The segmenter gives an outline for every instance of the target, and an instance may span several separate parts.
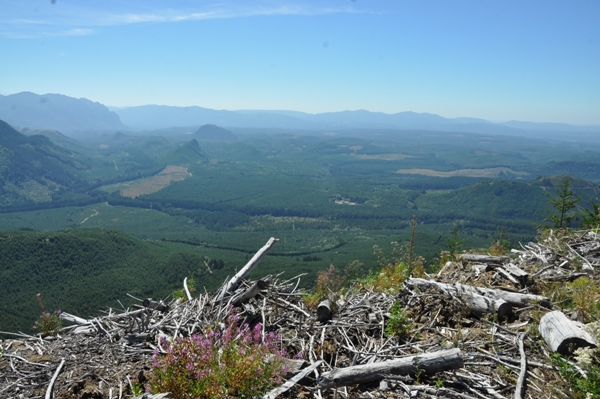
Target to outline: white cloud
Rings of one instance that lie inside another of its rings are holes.
[[[79,36],[90,35],[96,32],[93,31],[95,30],[90,29],[76,28],[75,28],[65,31],[57,33],[58,36]]]
[[[94,34],[94,28],[123,25],[128,25],[150,23],[174,23],[188,21],[197,21],[213,19],[242,18],[262,16],[273,16],[296,15],[304,16],[346,13],[368,13],[368,11],[345,6],[341,7],[323,7],[319,5],[306,5],[305,3],[291,4],[287,2],[269,1],[266,5],[258,4],[246,5],[249,3],[212,4],[199,9],[198,7],[182,10],[150,8],[143,3],[125,9],[110,11],[100,10],[83,7],[79,4],[61,9],[53,8],[41,18],[24,18],[25,10],[12,10],[11,15],[4,18],[0,17],[0,36],[15,38],[29,38],[55,36],[78,36]],[[135,12],[144,9],[141,13]]]

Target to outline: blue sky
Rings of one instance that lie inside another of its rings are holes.
[[[473,116],[495,121],[521,120],[600,125],[600,0],[538,1],[468,1],[390,0],[246,1],[55,0],[0,0],[0,94],[4,95],[25,91],[66,94],[116,106],[159,104],[182,106],[194,105],[217,109],[288,109],[314,113],[362,109],[391,113],[406,111],[437,113],[445,117]]]

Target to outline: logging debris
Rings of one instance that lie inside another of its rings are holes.
[[[289,355],[300,355],[300,360],[290,359],[287,381],[264,396],[268,398],[508,398],[569,397],[568,387],[561,383],[549,357],[573,334],[551,335],[555,329],[543,326],[569,320],[576,332],[585,338],[583,346],[594,346],[596,338],[579,331],[585,320],[575,312],[565,315],[551,298],[540,295],[542,288],[557,281],[571,281],[583,276],[597,281],[596,272],[600,266],[600,235],[593,231],[574,232],[567,240],[552,231],[546,239],[513,249],[511,257],[465,254],[457,262],[448,262],[438,274],[427,279],[410,278],[394,291],[378,292],[356,283],[342,295],[332,295],[313,309],[306,306],[298,287],[302,275],[286,279],[283,273],[251,281],[240,275],[225,283],[216,293],[205,293],[185,301],[172,301],[168,304],[149,298],[123,313],[109,308],[104,315],[89,320],[63,312],[61,318],[73,325],[63,328],[57,337],[13,333],[16,338],[0,341],[0,397],[9,399],[36,398],[73,399],[77,398],[106,399],[133,397],[133,381],[144,382],[151,371],[149,359],[154,352],[162,352],[161,340],[201,334],[206,328],[220,325],[232,307],[244,323],[263,325],[263,333],[276,332]],[[395,316],[389,309],[397,302],[410,319],[411,327],[404,336],[390,335],[386,328]],[[277,240],[271,239],[248,264],[253,269]],[[145,398],[167,398],[168,393],[158,393]]]

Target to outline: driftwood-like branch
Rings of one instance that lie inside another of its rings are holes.
[[[270,251],[275,244],[279,239],[271,237],[268,241],[248,262],[227,284],[223,289],[216,301],[220,301],[246,277],[258,264]]]
[[[185,277],[183,283],[184,290],[188,301],[190,301],[192,298],[191,294],[188,287],[187,281],[187,277]]]
[[[522,333],[519,337],[519,350],[521,358],[520,366],[521,366],[520,371],[515,390],[514,399],[522,399],[522,394],[524,386],[527,373],[527,360],[525,351],[524,346],[524,340],[526,333]]]
[[[305,377],[316,369],[324,361],[320,360],[303,369],[297,374],[282,385],[272,390],[262,397],[264,399],[273,399],[289,390],[297,383]]]
[[[464,364],[460,348],[453,349],[404,357],[386,361],[347,367],[330,371],[322,374],[320,385],[324,388],[353,385],[371,382],[382,379],[386,375],[414,375],[418,373],[423,373],[427,375],[431,375],[443,371],[461,368]]]
[[[65,359],[63,357],[60,364],[56,370],[49,384],[45,394],[45,399],[52,399],[52,393],[54,384],[61,370],[65,363]]]
[[[539,325],[539,331],[546,343],[552,351],[557,352],[563,355],[571,355],[577,349],[583,347],[596,347],[597,343],[592,336],[581,328],[580,324],[570,319],[563,313],[559,311],[553,311],[544,315],[541,319]]]
[[[501,265],[510,261],[510,258],[507,256],[495,256],[476,254],[462,254],[461,259],[465,262],[474,262],[479,263],[492,264]]]

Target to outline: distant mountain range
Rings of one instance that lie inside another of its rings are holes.
[[[129,129],[121,121],[118,115],[108,110],[106,106],[83,98],[78,99],[59,94],[48,94],[40,95],[29,92],[24,92],[6,96],[0,95],[0,119],[5,121],[12,125],[20,128],[41,129],[53,129],[69,134],[76,132],[104,131]]]
[[[0,119],[20,128],[41,129],[55,129],[72,136],[88,132],[115,132],[119,130],[141,131],[153,131],[177,127],[188,127],[191,133],[200,126],[209,124],[233,128],[260,128],[310,130],[383,129],[414,129],[489,134],[498,134],[546,138],[600,141],[600,126],[578,126],[555,123],[538,123],[514,121],[503,123],[493,123],[479,118],[445,118],[436,114],[407,112],[391,114],[361,110],[313,114],[284,110],[244,110],[234,111],[209,109],[196,106],[184,107],[149,105],[124,108],[107,107],[101,104],[84,99],[77,99],[58,94],[39,95],[27,92],[0,97]]]

